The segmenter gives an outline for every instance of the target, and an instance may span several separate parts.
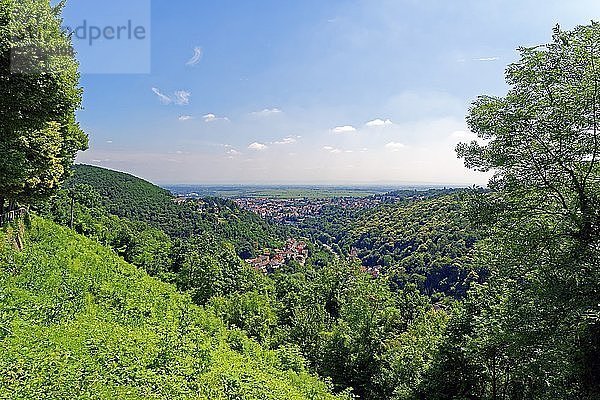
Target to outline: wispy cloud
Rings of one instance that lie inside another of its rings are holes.
[[[337,148],[335,148],[331,146],[324,146],[323,149],[324,150],[330,153],[334,154],[338,154],[342,153],[342,150]]]
[[[202,117],[204,121],[208,123],[212,122],[221,121],[229,121],[229,118],[225,117],[219,117],[214,114],[210,113],[208,114],[207,114]]]
[[[227,150],[226,154],[231,158],[238,156],[242,154],[241,152],[236,150],[232,148],[228,149],[230,150]]]
[[[484,57],[472,59],[475,61],[482,61],[487,62],[494,61],[498,61],[500,58],[496,56],[492,57]]]
[[[266,108],[260,111],[253,112],[250,114],[254,116],[267,117],[275,115],[283,113],[281,112],[283,111],[278,108]]]
[[[385,148],[390,151],[396,152],[406,147],[404,144],[397,142],[390,142],[385,145]]]
[[[277,145],[288,145],[297,143],[297,142],[300,137],[301,136],[288,136],[278,141],[272,142],[272,144]]]
[[[164,104],[168,104],[172,103],[172,99],[168,96],[164,94],[157,88],[153,87],[152,90],[159,98],[162,103]]]
[[[190,66],[194,66],[198,64],[201,60],[203,55],[203,49],[200,47],[195,47],[194,49],[194,53],[192,57],[186,64],[186,65]]]
[[[190,100],[191,94],[189,91],[181,90],[175,92],[173,96],[166,95],[159,89],[155,87],[151,87],[152,91],[156,94],[161,102],[166,105],[170,104],[183,105],[188,105]]]
[[[344,126],[340,126],[336,127],[331,130],[333,134],[339,134],[352,133],[357,131],[355,127],[348,125]]]
[[[250,150],[257,151],[263,151],[269,148],[268,147],[268,146],[262,143],[256,142],[252,143],[248,146],[249,151]]]
[[[382,119],[374,119],[376,120],[368,121],[365,125],[365,126],[370,127],[383,127],[390,126],[394,125],[392,121],[389,119],[384,120]]]
[[[194,119],[194,117],[189,115],[182,115],[178,117],[178,120],[181,121],[188,121]]]
[[[190,92],[184,90],[180,90],[175,92],[175,98],[174,100],[175,104],[180,105],[188,105],[190,100],[191,94]]]

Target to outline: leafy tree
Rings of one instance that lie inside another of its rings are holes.
[[[177,243],[173,251],[173,270],[177,275],[177,283],[180,290],[189,292],[195,303],[201,305],[205,304],[214,297],[253,291],[264,291],[269,290],[267,279],[236,255],[232,246],[226,243],[219,243],[214,237],[206,236],[204,237],[195,237],[185,241]]]
[[[596,399],[600,394],[598,379],[600,352],[599,342],[600,262],[598,258],[600,209],[599,133],[600,25],[594,23],[567,31],[555,28],[551,44],[520,49],[521,59],[508,67],[506,74],[510,89],[506,97],[480,97],[469,112],[468,123],[482,141],[458,145],[458,155],[465,157],[467,167],[494,172],[490,185],[494,192],[473,194],[471,215],[487,226],[489,236],[477,245],[475,262],[490,269],[489,280],[471,293],[463,311],[451,319],[446,347],[439,354],[439,364],[446,367],[444,373],[456,379],[445,379],[435,374],[429,381],[435,389],[425,397],[434,399],[461,398],[505,399]]]
[[[231,327],[236,327],[243,330],[248,336],[255,339],[265,346],[273,344],[275,331],[278,324],[277,317],[274,309],[275,299],[266,294],[262,294],[257,292],[247,292],[245,293],[235,293],[225,297],[216,297],[212,298],[209,304],[223,321]]]
[[[460,144],[457,149],[459,156],[464,157],[468,167],[483,171],[493,171],[494,175],[490,182],[490,187],[511,195],[502,197],[516,211],[526,216],[532,213],[552,218],[560,226],[563,220],[569,232],[587,243],[599,234],[600,216],[598,210],[600,199],[600,178],[598,168],[600,154],[600,25],[594,21],[591,25],[578,27],[571,31],[561,31],[559,27],[555,28],[551,43],[530,48],[520,48],[521,59],[507,68],[506,79],[511,88],[505,97],[482,96],[476,100],[468,116],[469,126],[485,143]]]
[[[77,151],[87,149],[87,136],[83,133],[75,119],[75,111],[80,108],[82,91],[79,87],[78,64],[73,55],[69,36],[61,29],[60,13],[62,6],[52,8],[46,0],[0,0],[0,155],[0,209],[6,200],[13,204],[18,201],[30,204],[55,192],[60,182],[69,172]]]

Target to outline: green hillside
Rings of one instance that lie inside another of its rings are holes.
[[[160,223],[164,216],[171,213],[177,214],[177,206],[173,203],[171,193],[149,182],[129,174],[88,165],[74,165],[73,174],[65,184],[66,187],[72,187],[78,184],[86,184],[92,186],[102,197],[104,205],[111,214],[136,220],[145,220],[152,222]]]
[[[173,237],[212,236],[222,241],[231,242],[240,256],[249,258],[262,248],[278,246],[286,235],[284,230],[269,223],[254,213],[240,209],[233,201],[216,198],[208,198],[198,202],[190,201],[183,204],[176,204],[172,195],[164,189],[129,174],[87,165],[76,165],[70,178],[65,186],[72,189],[84,186],[90,187],[100,195],[103,208],[110,214],[133,221],[147,223]]]
[[[478,231],[469,220],[465,208],[467,203],[460,192],[454,193],[450,190],[432,190],[415,196],[415,192],[395,192],[396,202],[385,203],[368,210],[351,210],[341,207],[327,207],[319,217],[307,219],[300,227],[302,234],[328,246],[338,253],[358,257],[365,268],[376,271],[390,277],[400,288],[409,283],[415,283],[423,293],[430,295],[444,294],[459,298],[465,297],[469,281],[481,279],[486,271],[472,271],[472,259],[474,246],[479,238]]]
[[[69,399],[73,398],[108,399],[333,399],[326,385],[305,372],[302,359],[292,350],[266,351],[238,331],[227,330],[219,319],[192,303],[189,297],[178,293],[174,287],[156,280],[119,258],[110,250],[88,239],[37,217],[25,234],[25,248],[21,253],[13,247],[15,232],[10,227],[0,231],[0,376],[0,398],[25,399]]]
[[[371,267],[381,266],[385,271],[396,275],[396,279],[402,282],[409,281],[416,283],[428,294],[440,292],[457,296],[464,296],[467,288],[465,282],[469,274],[473,248],[477,238],[475,231],[470,225],[462,209],[463,205],[458,195],[448,195],[435,198],[399,204],[384,205],[361,215],[352,223],[348,235],[342,240],[343,248],[357,248],[359,258],[363,261],[363,265]]]

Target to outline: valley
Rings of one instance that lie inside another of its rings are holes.
[[[562,4],[410,1],[246,2],[77,2],[38,0],[0,0],[0,399],[21,400],[599,400],[600,391],[600,22],[590,21],[596,8],[579,0]],[[122,19],[144,35],[112,35]],[[553,27],[547,43],[536,45],[540,26]],[[77,26],[94,37],[88,40],[67,27]],[[442,186],[415,182],[459,182]]]

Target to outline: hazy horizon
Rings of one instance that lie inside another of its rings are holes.
[[[155,181],[150,178],[135,174],[130,171],[111,168],[99,165],[95,166],[129,174],[148,181],[156,185],[164,188],[171,187],[216,187],[220,186],[227,187],[268,187],[272,186],[277,187],[326,187],[330,186],[335,187],[346,186],[359,188],[364,187],[388,187],[393,188],[420,187],[418,188],[429,187],[435,188],[442,187],[454,188],[469,187],[475,185],[484,187],[487,186],[487,182],[470,184],[455,182],[430,182],[408,181],[400,182],[371,180],[373,181],[339,181],[335,182],[327,181],[297,182],[274,181],[254,182],[221,182],[217,181],[193,182],[181,182]],[[78,165],[95,165],[84,163],[78,163]]]

